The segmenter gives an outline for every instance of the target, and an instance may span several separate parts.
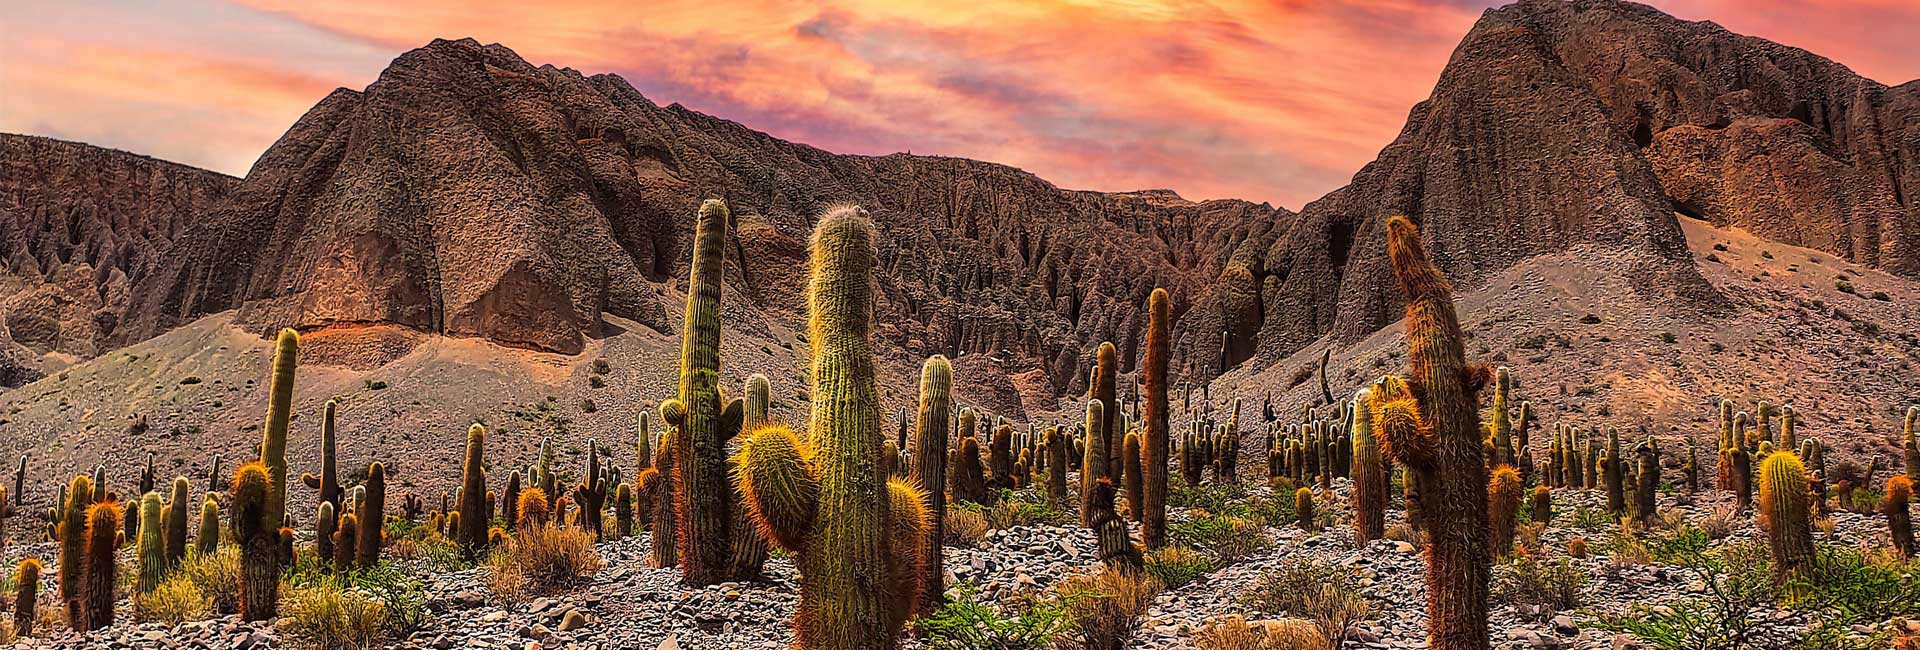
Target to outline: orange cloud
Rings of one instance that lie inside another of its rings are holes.
[[[1054,0],[978,0],[934,6],[885,0],[721,0],[641,3],[589,0],[554,6],[496,0],[372,1],[174,0],[177,6],[132,11],[87,0],[20,0],[38,43],[0,42],[0,79],[11,99],[0,99],[0,129],[61,134],[238,173],[333,85],[364,87],[398,53],[436,38],[472,37],[509,46],[531,61],[620,74],[655,101],[676,102],[786,138],[845,153],[883,154],[898,151],[971,157],[1019,166],[1066,187],[1111,190],[1171,187],[1192,198],[1239,197],[1297,207],[1344,182],[1397,134],[1411,105],[1425,98],[1453,48],[1490,0]],[[1732,29],[1823,52],[1881,80],[1920,68],[1920,58],[1887,26],[1920,24],[1910,0],[1849,0],[1814,9],[1785,0],[1657,0],[1660,7],[1688,19],[1713,17]]]

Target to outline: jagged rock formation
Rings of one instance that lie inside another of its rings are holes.
[[[529,64],[502,46],[442,40],[399,57],[365,92],[337,90],[303,117],[260,161],[229,203],[187,234],[173,263],[142,286],[129,341],[153,335],[196,315],[238,308],[241,324],[259,330],[379,323],[569,354],[602,331],[604,311],[663,330],[673,327],[663,292],[684,282],[691,216],[705,196],[727,198],[738,223],[728,265],[729,301],[796,314],[805,265],[801,244],[813,218],[834,203],[857,202],[871,211],[882,230],[881,338],[913,354],[1008,353],[1066,388],[1096,342],[1112,338],[1133,351],[1139,307],[1157,284],[1193,296],[1218,272],[1237,241],[1291,217],[1287,211],[1236,201],[1187,202],[1168,192],[1117,194],[1064,191],[1015,168],[960,159],[913,156],[840,156],[781,140],[676,106],[658,107],[618,77]]]
[[[129,308],[105,299],[112,325],[76,338],[136,342],[200,315],[237,308],[240,325],[264,333],[282,326],[352,332],[364,366],[396,357],[429,334],[484,338],[502,344],[571,354],[607,331],[603,312],[668,331],[686,268],[690,218],[701,198],[725,197],[736,215],[727,273],[729,326],[762,332],[798,313],[805,233],[827,205],[856,201],[872,213],[881,231],[880,350],[901,356],[990,354],[1008,373],[1039,374],[1055,394],[1085,389],[1079,372],[1097,341],[1114,340],[1126,372],[1138,361],[1141,306],[1152,286],[1168,286],[1175,302],[1173,373],[1204,379],[1249,362],[1265,368],[1325,336],[1350,343],[1400,318],[1400,300],[1386,274],[1382,222],[1393,213],[1418,220],[1440,266],[1465,290],[1534,255],[1573,252],[1625,265],[1640,299],[1713,312],[1724,302],[1691,265],[1675,211],[1911,276],[1920,273],[1915,187],[1920,83],[1888,88],[1811,54],[1616,0],[1528,0],[1488,12],[1459,45],[1429,99],[1414,107],[1401,134],[1344,187],[1294,213],[1238,201],[1188,202],[1164,190],[1114,194],[1062,190],[1018,169],[960,159],[903,155],[846,157],[791,143],[673,105],[658,107],[618,77],[529,64],[502,46],[442,40],[401,56],[365,91],[338,90],[318,104],[265,154],[231,197],[181,233],[167,254],[141,256]]]
[[[109,350],[131,298],[130,287],[165,262],[174,238],[199,215],[224,198],[238,180],[221,174],[118,151],[40,137],[0,134],[0,388],[18,386],[41,376],[41,357],[50,354],[90,357]]]

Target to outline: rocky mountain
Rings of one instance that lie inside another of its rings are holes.
[[[1239,201],[1187,202],[1167,191],[1116,194],[1064,191],[1015,168],[959,159],[916,156],[843,156],[788,142],[676,106],[658,106],[618,77],[529,64],[503,46],[441,40],[402,55],[365,91],[338,90],[316,106],[266,152],[230,200],[186,233],[168,265],[141,284],[122,342],[137,341],[206,314],[236,309],[240,326],[263,332],[288,325],[308,332],[375,323],[572,355],[607,331],[606,313],[664,332],[677,327],[679,304],[664,298],[667,288],[683,284],[694,208],[706,196],[727,198],[734,214],[728,297],[753,313],[795,314],[805,263],[801,246],[815,216],[831,203],[855,202],[867,207],[884,230],[883,342],[912,355],[986,353],[1007,355],[1012,372],[1043,368],[1055,392],[1070,388],[1094,344],[1109,339],[1134,347],[1137,307],[1155,285],[1200,295],[1240,242],[1286,226],[1290,212]]]
[[[239,180],[221,174],[118,151],[39,137],[0,134],[0,388],[18,386],[43,376],[45,368],[95,356],[118,346],[122,319],[132,301],[131,287],[168,262],[173,242],[193,222],[226,198]]]

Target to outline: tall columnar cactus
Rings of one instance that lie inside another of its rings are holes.
[[[1089,431],[1090,446],[1099,450],[1099,455],[1105,459],[1107,465],[1102,475],[1112,478],[1117,486],[1123,478],[1124,466],[1120,448],[1122,431],[1121,408],[1117,401],[1117,380],[1119,369],[1116,347],[1110,342],[1102,342],[1096,349],[1091,398],[1104,406],[1099,428]]]
[[[42,567],[38,559],[30,557],[20,559],[15,576],[16,594],[15,592],[14,633],[21,638],[29,638],[33,636],[33,630],[38,618],[37,601],[41,577]]]
[[[682,340],[678,396],[661,404],[662,419],[669,427],[678,455],[673,484],[683,584],[703,587],[730,579],[734,504],[727,474],[727,441],[740,431],[743,405],[739,400],[726,401],[719,385],[720,310],[728,210],[722,200],[707,199],[698,211]]]
[[[1099,444],[1098,440],[1101,423],[1106,421],[1104,403],[1098,399],[1088,400],[1086,407],[1085,428],[1089,442],[1089,451],[1085,456],[1080,476],[1082,501],[1081,508],[1081,522],[1091,530],[1094,524],[1092,518],[1094,512],[1090,502],[1092,498],[1092,486],[1102,480],[1107,480],[1106,472],[1109,465],[1102,450],[1097,451]]]
[[[329,400],[325,405],[323,411],[321,442],[321,471],[319,475],[308,473],[302,474],[302,482],[309,488],[318,490],[318,500],[333,504],[336,514],[340,511],[341,488],[337,480],[336,431],[336,421],[337,401]]]
[[[803,442],[781,426],[758,430],[737,455],[738,479],[756,521],[766,536],[797,555],[801,593],[795,621],[796,647],[859,650],[893,648],[921,590],[921,546],[928,543],[924,497],[910,482],[886,479],[878,470],[878,455],[885,446],[870,338],[876,233],[863,210],[849,207],[833,209],[820,223],[812,239],[812,275],[808,289],[810,340],[814,346],[809,441]]]
[[[1389,499],[1388,492],[1390,486],[1372,428],[1372,417],[1364,409],[1355,409],[1351,422],[1352,440],[1352,494],[1354,525],[1357,539],[1362,543],[1383,537],[1385,529],[1385,515]],[[1369,390],[1362,388],[1353,398],[1355,404],[1366,404],[1369,399]]]
[[[267,518],[273,491],[273,477],[265,464],[256,461],[240,466],[233,476],[233,525],[234,541],[240,545],[240,618],[247,621],[263,621],[273,618],[278,611],[280,572],[283,560],[280,556],[279,520]]]
[[[944,537],[946,498],[943,487],[946,481],[949,427],[948,414],[951,407],[952,369],[950,361],[943,356],[934,355],[923,363],[915,422],[914,445],[915,449],[912,479],[926,496],[928,515],[928,543],[921,545],[919,558],[923,596],[920,600],[919,615],[931,615],[943,600],[943,546],[938,542]]]
[[[1803,464],[1793,452],[1778,451],[1762,459],[1759,471],[1759,516],[1771,550],[1776,579],[1782,581],[1803,575],[1812,567],[1814,552],[1810,522],[1811,515],[1808,502],[1809,488]]]
[[[1640,521],[1646,523],[1654,523],[1657,512],[1657,487],[1660,481],[1659,448],[1657,442],[1649,435],[1645,440],[1635,447],[1637,466],[1635,487],[1634,516]]]
[[[165,506],[161,497],[157,492],[147,492],[140,500],[138,516],[143,521],[138,538],[136,550],[137,565],[136,590],[143,595],[155,589],[165,577],[167,571],[165,551]]]
[[[484,462],[486,430],[480,423],[473,423],[469,428],[462,470],[462,481],[457,509],[462,518],[453,539],[467,549],[470,554],[477,554],[486,548],[488,523],[486,498],[487,480]],[[362,521],[362,525],[372,525],[372,522]]]
[[[93,483],[87,475],[81,474],[72,479],[66,493],[57,530],[60,542],[60,549],[57,576],[60,596],[66,607],[68,621],[76,628],[84,627],[86,619],[84,589],[87,513],[86,508],[93,503]]]
[[[1123,475],[1128,518],[1137,523],[1142,521],[1144,509],[1144,480],[1141,469],[1143,465],[1139,433],[1130,431],[1123,440],[1123,460],[1125,467]]]
[[[1390,457],[1410,470],[1411,483],[1416,484],[1428,540],[1426,584],[1429,597],[1430,647],[1436,650],[1486,650],[1489,646],[1487,597],[1491,558],[1486,525],[1488,473],[1482,454],[1476,392],[1485,379],[1484,366],[1477,373],[1464,359],[1464,340],[1455,311],[1451,285],[1429,259],[1416,226],[1405,217],[1393,217],[1387,222],[1389,259],[1405,297],[1409,368],[1404,378],[1387,376],[1371,392],[1375,434]]]
[[[138,484],[138,490],[133,496],[135,509],[139,507],[139,500],[145,495],[154,491],[156,487],[155,460],[156,453],[149,450]],[[125,518],[124,525],[126,534],[124,538],[130,542],[134,542],[139,539],[140,525],[144,523],[137,510]]]
[[[1602,461],[1602,478],[1607,497],[1606,506],[1609,514],[1619,516],[1626,513],[1623,475],[1626,470],[1625,460],[1622,458],[1618,430],[1609,426],[1605,456]]]
[[[385,472],[383,463],[376,462],[369,464],[366,479],[355,491],[355,515],[361,526],[355,544],[355,565],[362,569],[371,568],[379,562],[384,528]],[[484,504],[480,513],[476,517],[484,528],[488,518]]]
[[[1147,396],[1144,411],[1146,431],[1142,453],[1144,493],[1141,521],[1142,543],[1149,549],[1159,549],[1167,543],[1166,503],[1167,496],[1168,424],[1167,378],[1171,341],[1171,298],[1165,289],[1157,288],[1150,294],[1148,307],[1149,315],[1142,369]]]
[[[220,539],[220,506],[217,498],[210,494],[204,498],[201,506],[196,545],[196,553],[205,556],[217,552]]]
[[[1910,519],[1909,507],[1914,485],[1913,481],[1904,475],[1897,475],[1887,480],[1884,499],[1881,506],[1881,510],[1888,520],[1889,531],[1893,546],[1904,557],[1909,558],[1913,557],[1915,540]]]
[[[1511,422],[1508,397],[1511,383],[1509,370],[1503,366],[1496,369],[1493,399],[1488,423],[1489,435],[1482,445],[1492,451],[1487,460],[1491,467],[1515,464]]]
[[[514,470],[508,474],[507,483],[502,493],[501,505],[502,519],[509,529],[518,529],[520,496],[522,491],[520,470]]]
[[[623,482],[616,487],[614,499],[615,524],[613,539],[620,539],[634,534],[634,504],[631,484]]]
[[[165,566],[169,570],[178,565],[186,552],[191,481],[183,476],[177,476],[171,484],[170,497],[167,503],[165,517],[165,541],[164,548]]]
[[[286,487],[288,479],[288,468],[286,456],[287,435],[291,413],[295,375],[298,363],[299,336],[293,329],[282,329],[278,336],[269,392],[269,411],[263,430],[259,462],[266,472],[268,481],[259,513],[262,524],[268,534],[275,534],[285,519]]]
[[[86,543],[83,584],[84,600],[84,630],[95,630],[111,626],[114,618],[115,588],[117,582],[115,556],[121,525],[122,510],[116,501],[108,500],[95,503],[87,509]]]
[[[640,472],[652,467],[652,438],[649,419],[650,415],[648,410],[642,409],[636,417],[636,478]]]
[[[1493,470],[1488,488],[1488,521],[1493,552],[1498,556],[1505,556],[1512,553],[1518,513],[1522,498],[1522,482],[1516,470],[1509,465],[1501,465]]]

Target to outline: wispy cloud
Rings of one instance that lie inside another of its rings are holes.
[[[642,3],[590,0],[559,5],[465,0],[292,2],[285,0],[189,0],[135,7],[28,1],[0,12],[10,34],[30,33],[26,42],[0,38],[0,128],[57,133],[97,142],[109,130],[103,143],[237,173],[333,85],[365,86],[394,55],[438,37],[472,37],[509,46],[531,61],[620,74],[655,101],[678,102],[782,137],[841,152],[882,154],[897,151],[962,156],[1018,165],[1067,187],[1118,190],[1165,187],[1195,198],[1239,197],[1296,207],[1341,184],[1396,134],[1410,106],[1425,97],[1452,49],[1489,2],[1470,0],[1130,0],[1121,2],[982,0],[933,6],[884,0],[721,0]],[[1791,0],[1672,0],[1660,3],[1685,18],[1714,17],[1729,27],[1827,53],[1876,78],[1920,68],[1920,59],[1884,27],[1920,20],[1902,0],[1849,0],[1845,9],[1755,11],[1754,3],[1787,6]]]

